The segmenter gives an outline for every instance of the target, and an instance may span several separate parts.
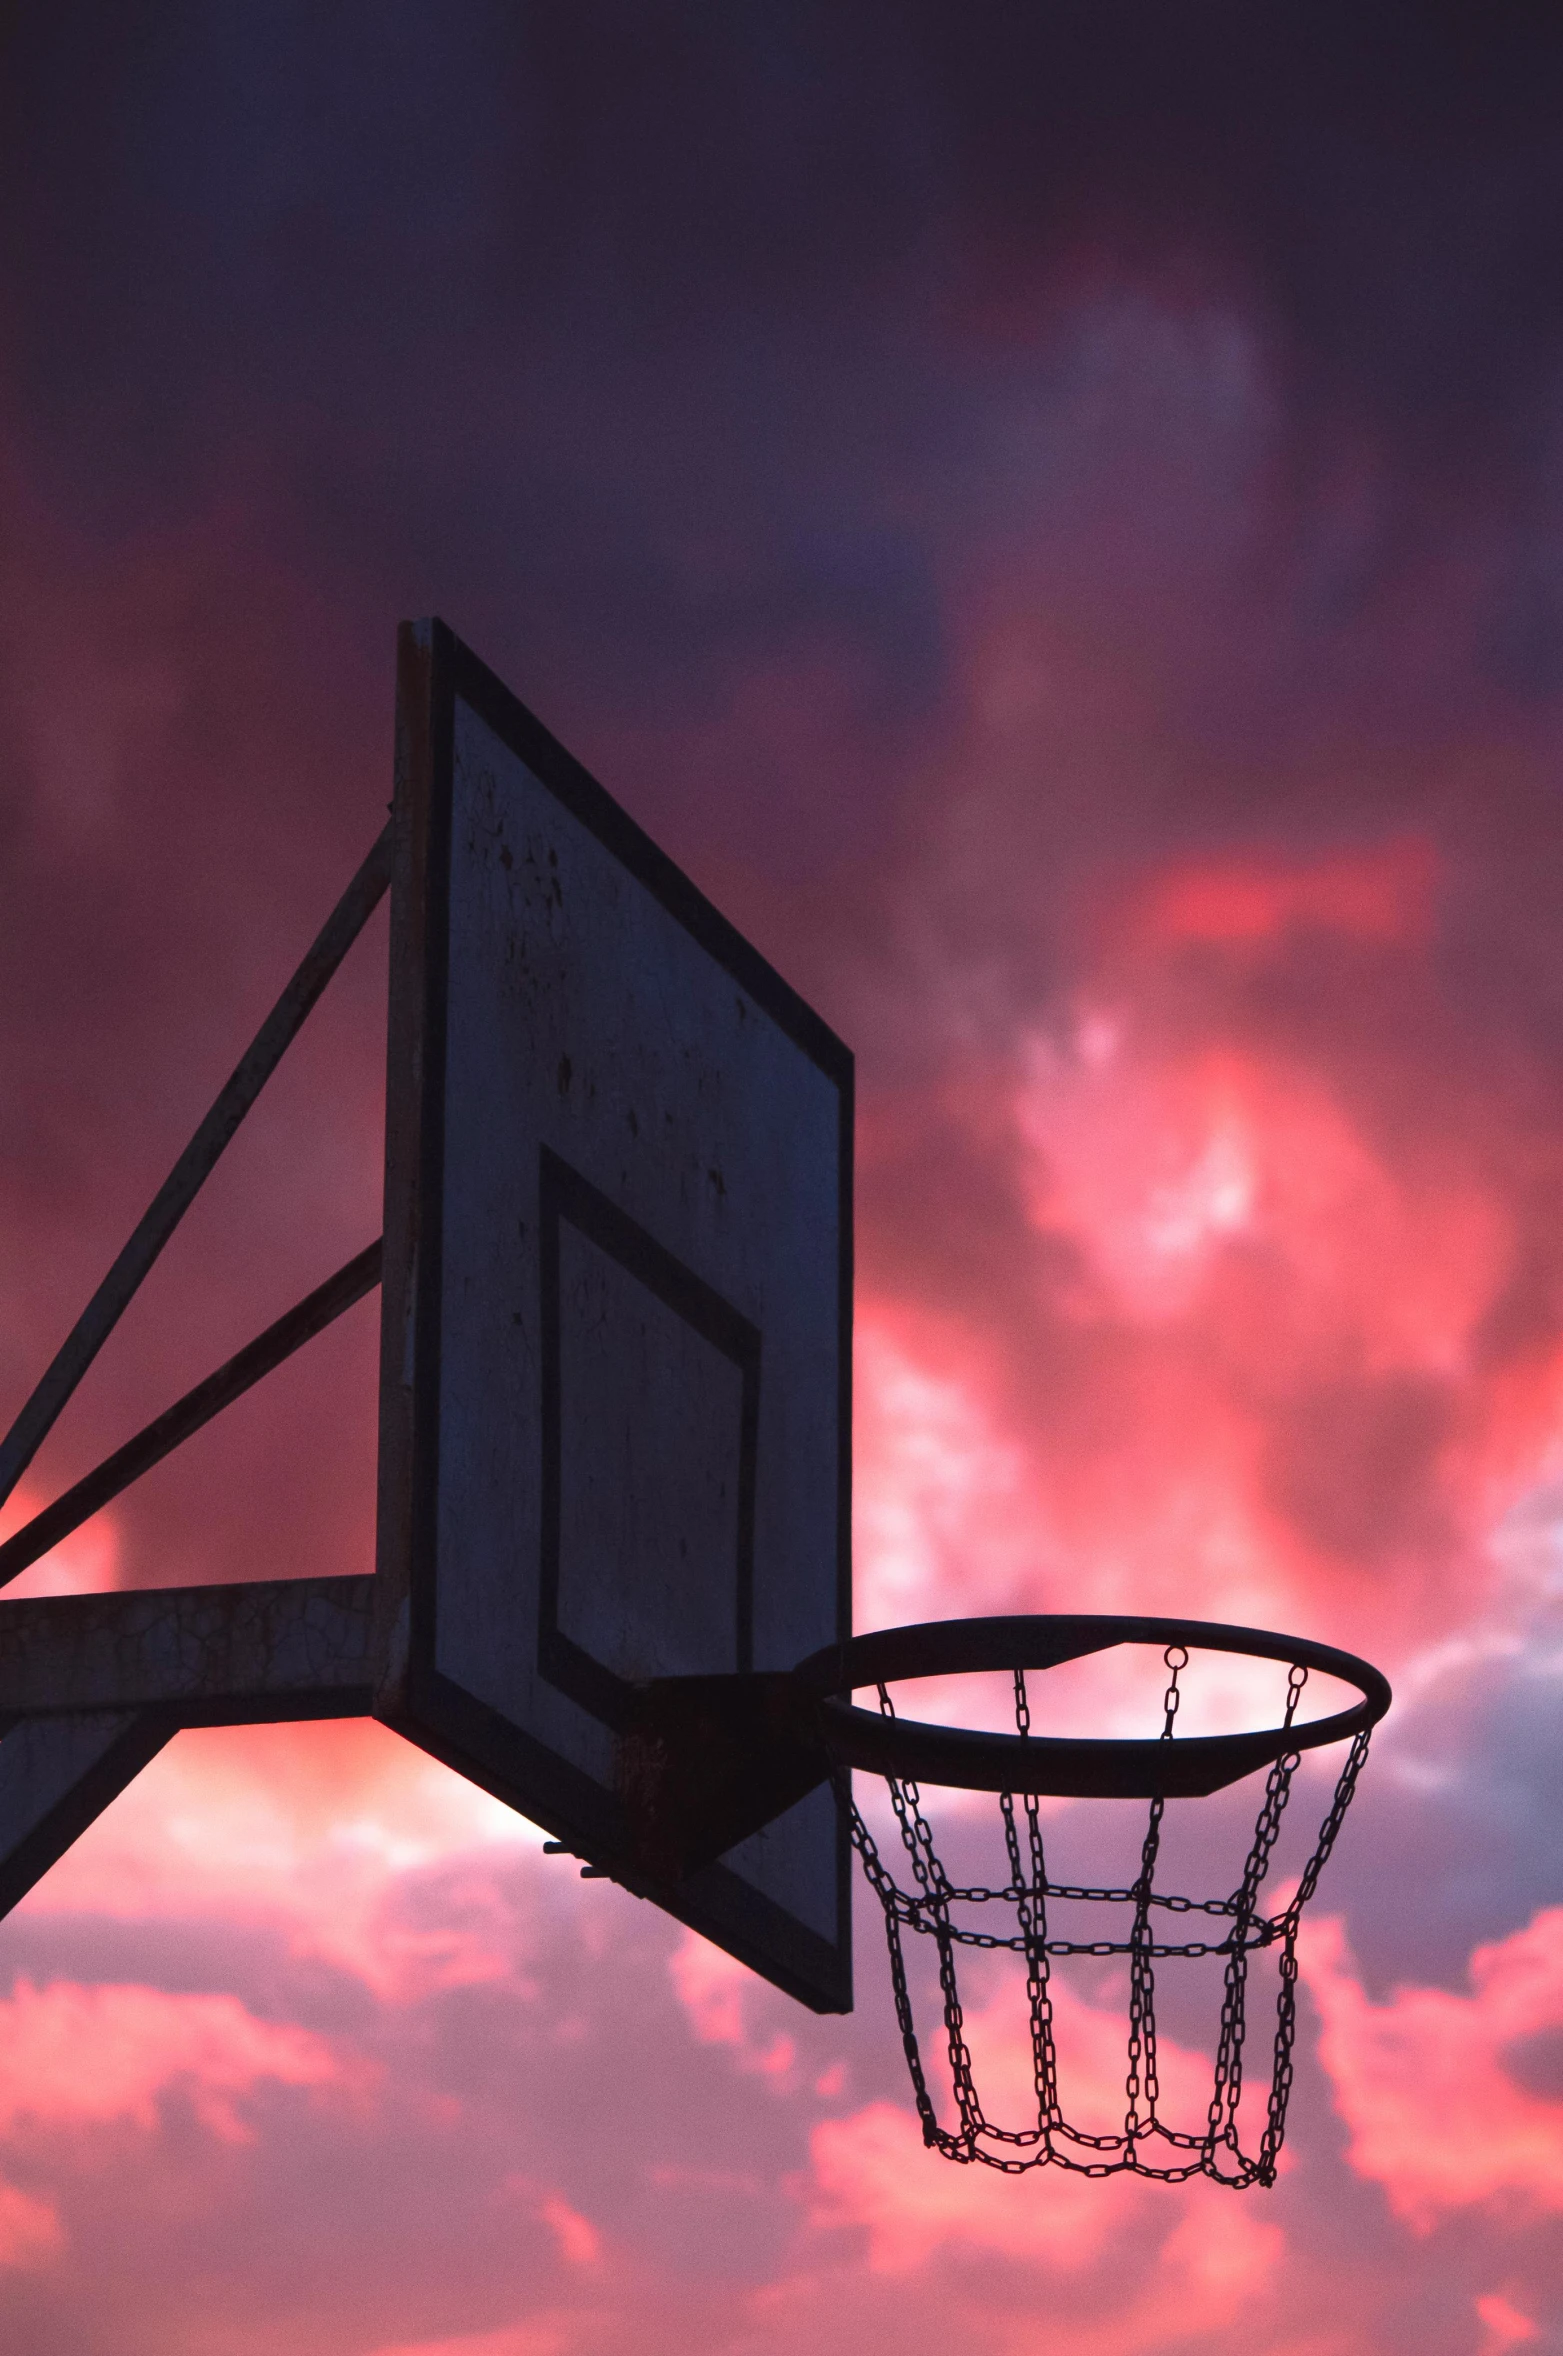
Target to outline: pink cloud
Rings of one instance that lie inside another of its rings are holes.
[[[866,2227],[868,2272],[883,2277],[915,2275],[944,2253],[1033,2265],[1055,2286],[1071,2282],[1067,2345],[1081,2356],[1115,2356],[1164,2348],[1173,2316],[1178,2341],[1252,2322],[1283,2269],[1288,2244],[1281,2226],[1213,2185],[1195,2184],[1177,2190],[1130,2179],[1095,2182],[1054,2171],[1012,2179],[978,2167],[951,2167],[923,2149],[915,2122],[902,2108],[877,2103],[846,2120],[823,2123],[814,2133],[811,2222],[819,2228]],[[1023,2337],[990,2343],[1019,2351],[1062,2344],[1062,2339]],[[979,2304],[971,2326],[993,2331]]]
[[[958,1363],[959,1338],[930,1332],[928,1322],[896,1314],[890,1303],[860,1303],[855,1347],[854,1560],[856,1625],[872,1628],[943,1616],[955,1590],[967,1612],[1013,1607],[1015,1593],[1033,1587],[1058,1550],[1056,1537],[1046,1529],[1026,1450],[998,1424],[976,1383]]]
[[[1513,2049],[1525,2039],[1563,2030],[1563,1908],[1551,1908],[1507,1939],[1476,1948],[1469,1963],[1471,1994],[1401,1984],[1379,2005],[1363,1991],[1338,1919],[1315,1922],[1300,1951],[1305,1976],[1324,2023],[1319,2052],[1333,2083],[1336,2106],[1351,2132],[1347,2158],[1359,2174],[1383,2184],[1392,2209],[1420,2232],[1449,2211],[1492,2205],[1522,2213],[1563,2213],[1563,2103],[1526,2090],[1510,2067]]]
[[[955,1109],[974,1158],[1007,1178],[1019,1165],[1022,1250],[1006,1253],[1000,1293],[984,1298],[969,1265],[928,1251],[901,1287],[881,1283],[866,1303],[861,1417],[862,1599],[868,1619],[1063,1601],[1049,1589],[1066,1568],[1078,1597],[1271,1618],[1320,1585],[1317,1562],[1266,1491],[1267,1446],[1297,1417],[1288,1385],[1360,1364],[1480,1387],[1469,1371],[1471,1336],[1482,1327],[1512,1252],[1503,1187],[1448,1162],[1411,1171],[1396,1163],[1372,1117],[1386,1104],[1371,1082],[1355,1101],[1320,1063],[1241,1038],[1197,1008],[1192,1038],[1168,1037],[1156,1020],[1175,966],[1254,979],[1272,952],[1292,957],[1319,937],[1410,961],[1428,937],[1433,876],[1427,862],[1393,848],[1314,858],[1236,852],[1167,867],[1139,899],[1139,845],[1129,845],[1136,881],[1124,904],[1144,920],[1140,936],[1106,929],[1109,950],[1124,953],[1080,977],[1079,1086],[1060,1068],[1008,1062],[995,1040],[1023,1037],[1057,1009],[1004,969],[1006,912],[1017,909],[1028,938],[1052,936],[1080,875],[1039,858],[1037,840],[939,779],[950,829],[935,844],[940,894],[965,876],[976,917],[946,968],[938,944],[923,970],[881,962],[878,986],[903,1004],[909,1030],[950,1006],[971,1021],[961,1052],[976,1081]],[[348,699],[352,725],[333,739],[320,728],[320,697],[289,703],[264,676],[267,703],[304,714],[304,759],[290,761],[296,726],[247,736],[204,714],[201,734],[183,744],[166,721],[185,700],[255,705],[256,673],[198,624],[209,571],[166,564],[161,598],[116,548],[126,586],[109,596],[107,558],[93,599],[68,591],[86,550],[71,550],[25,668],[42,672],[43,639],[67,649],[27,716],[46,804],[73,856],[117,873],[124,860],[112,821],[121,806],[136,822],[125,830],[157,846],[157,867],[128,865],[127,902],[156,891],[160,981],[146,959],[101,958],[126,1005],[176,1032],[180,1067],[235,1052],[244,1035],[239,998],[254,995],[258,1009],[315,915],[319,879],[333,870],[338,850],[323,822],[305,831],[311,805],[330,806],[323,784],[339,773],[356,790],[360,736],[366,809],[380,792],[381,742]],[[454,1989],[523,1984],[511,1919],[488,1909],[481,1870],[451,1869],[452,1913],[399,1915],[397,1892],[429,1864],[532,1838],[489,1803],[375,1729],[276,1731],[182,1739],[28,1904],[33,1915],[100,1909],[123,1922],[187,1917],[226,1924],[241,1955],[248,1929],[275,1933],[293,1955],[321,1957],[353,1973],[381,2006]],[[1007,2327],[983,2302],[991,2254],[1070,2274],[1081,2308],[1068,2341],[1112,2354],[1242,2322],[1232,2344],[1253,2344],[1246,2327],[1285,2253],[1281,2229],[1257,2197],[1082,2184],[1052,2175],[1015,2187],[924,2154],[901,2099],[820,2123],[812,2198],[837,2223],[855,2224],[877,2270],[872,2288],[914,2317],[925,2299],[919,2267],[930,2249],[975,2254],[968,2345],[1047,2347],[1047,2314]],[[85,2124],[153,2117],[165,2090],[212,2108],[214,2133],[242,2132],[245,2103],[264,2084],[324,2091],[306,2048],[260,2045],[301,2033],[186,2009],[183,2028],[84,2015],[65,2025],[82,2092],[109,2106]],[[792,2041],[777,2029],[780,2014],[712,1949],[679,1950],[672,1982],[692,2034],[735,2064],[801,2087]],[[359,1215],[359,1177],[372,1177],[374,1130],[338,1088],[306,1100],[242,1206],[271,1220],[259,1232],[273,1248],[282,1233],[319,1234],[283,1193],[272,1213],[270,1180],[280,1171],[330,1168],[350,1225]],[[1012,715],[1007,754],[1039,826],[1056,834],[1072,795],[1090,801],[1101,773],[1050,761],[1047,705],[1068,702],[1070,682],[1032,693],[1021,646],[1009,670],[989,666],[985,708],[998,725]],[[1134,782],[1157,729],[1132,662],[1106,631],[1081,729]],[[795,722],[820,773],[834,776],[844,722],[820,695],[739,687],[736,751]],[[608,2174],[571,2182],[585,2209],[542,2191],[534,2216],[567,2266],[590,2264],[623,2231]],[[582,2343],[581,2319],[533,2318],[444,2339],[396,2340],[396,2356],[549,2356]],[[37,1189],[67,1206],[20,1229],[29,1292],[22,1305],[45,1351],[59,1328],[60,1303],[35,1274],[86,1228],[83,1206],[52,1182]],[[183,1132],[181,1098],[169,1089],[168,1119],[107,1132],[82,1115],[100,1203],[125,1142],[146,1146],[131,1168],[152,1183]],[[1121,2098],[1121,2022],[1072,2022],[1071,2101],[1109,2113]],[[178,877],[190,872],[208,900],[234,841],[249,854],[212,920],[244,986],[225,986],[223,959],[202,950],[181,966]],[[370,2327],[351,2316],[317,2328],[345,2348],[452,2316],[519,2313],[525,2302],[479,2292],[481,2307],[408,2310]],[[39,1056],[38,1102],[47,1106],[103,1031],[73,1006]],[[220,808],[220,779],[248,779],[264,825],[205,826],[172,862],[166,852],[184,817]],[[235,1562],[232,1502],[275,1493],[275,1483],[214,1483],[198,1545]],[[0,2249],[46,2252],[57,2232],[42,2204],[0,2194]],[[85,1534],[76,1564],[39,1566],[53,1584],[101,1584],[119,1575],[109,1523]],[[748,797],[734,796],[726,751],[709,761],[710,805],[691,821],[698,848],[710,822],[742,828]],[[1489,2351],[1514,2345],[1534,2329],[1521,2304],[1492,2291],[1475,2303]],[[472,2006],[447,2082],[468,2105],[486,2056],[483,2006]],[[160,1558],[154,1542],[179,1520],[142,1500],[126,1508],[131,1573]],[[624,1983],[569,1988],[582,2052],[608,2022]],[[721,2186],[748,2182],[658,2161],[655,2182],[683,2188],[697,2216]],[[157,1076],[128,1024],[99,1048],[106,1066]],[[255,1551],[281,1560],[336,1560],[301,1511],[308,1546],[276,1544],[269,1522]],[[349,1112],[368,1141],[337,1167],[319,1114]],[[1000,2085],[1013,2049],[1000,2019],[973,2027]],[[1345,2347],[1347,2325],[1265,2334],[1265,2344]],[[135,771],[138,745],[150,743],[175,782],[156,800]],[[276,923],[243,930],[244,878],[276,899]],[[192,1339],[192,1378],[253,1326],[237,1315],[216,1346]],[[649,2138],[671,2131],[656,2089],[629,2107]],[[844,2339],[847,2295],[816,2320],[815,2344]],[[699,2154],[724,2124],[715,2112],[678,2123]],[[617,2049],[603,2029],[597,2079],[577,2080],[578,2099],[597,2093]],[[1154,2303],[1135,2286],[1135,2267],[1159,2262],[1167,2279]],[[1001,1359],[1006,1318],[1023,1379],[1006,1390]],[[877,1061],[864,1053],[866,1131],[876,1119]],[[198,1258],[197,1295],[232,1305],[206,1278],[221,1253]],[[696,2288],[683,2344],[708,2344]],[[429,2273],[466,2266],[449,2246],[428,2249]],[[272,779],[295,774],[305,781],[279,814]],[[649,2327],[635,2299],[618,2327],[633,2341]],[[266,844],[299,842],[288,866],[266,867]],[[919,1186],[932,1189],[940,1157],[914,1154]],[[842,2095],[844,2065],[835,2061],[815,2082]],[[241,633],[250,644],[277,642],[274,621]],[[57,684],[67,662],[78,693],[67,709]],[[772,2190],[770,2146],[757,2160],[756,2183]],[[1072,1262],[1052,1293],[1048,1254]],[[253,2230],[242,2213],[228,2220],[237,2247]],[[1409,1066],[1392,1075],[1400,1095],[1415,1094]],[[256,1464],[293,1461],[278,1448],[256,1451]],[[798,2052],[811,2057],[814,2024],[798,2029]],[[101,1236],[79,1247],[99,1273]],[[28,611],[37,612],[37,567],[28,569]],[[994,895],[992,848],[1009,873]],[[527,2131],[550,2135],[558,2121],[542,2115]],[[120,1239],[122,1206],[113,1203],[111,1245]],[[383,722],[378,684],[363,703]],[[988,997],[956,969],[963,955]],[[149,1385],[154,1405],[179,1386]]]
[[[603,2237],[597,2225],[558,2191],[524,2172],[517,2172],[504,2179],[503,2191],[518,2198],[547,2227],[565,2264],[573,2268],[592,2268],[600,2263],[603,2253]]]
[[[372,2356],[558,2356],[577,2336],[569,2319],[551,2320],[544,2319],[493,2331],[413,2342],[384,2343],[372,2351]]]
[[[1485,1542],[1496,1514],[1536,1479],[1555,1430],[1560,1378],[1555,1336],[1500,1359],[1493,1320],[1511,1318],[1516,1272],[1540,1251],[1520,1173],[1550,1169],[1553,1150],[1527,1105],[1458,1081],[1437,1127],[1384,1113],[1368,1048],[1256,1032],[1241,993],[1185,986],[1161,949],[1148,964],[1099,962],[1067,1002],[1014,1019],[1004,1048],[963,1040],[944,1071],[864,1108],[864,1271],[858,1356],[860,1593],[868,1624],[966,1609],[1156,1609],[1296,1628],[1394,1658],[1471,1609],[1491,1577]]]
[[[99,1592],[116,1588],[120,1583],[122,1549],[117,1518],[105,1510],[81,1526],[4,1588],[8,1601],[29,1596]],[[0,1541],[11,1537],[51,1502],[52,1492],[34,1482],[23,1482],[0,1507]]]
[[[1188,2212],[1161,2243],[1162,2264],[1177,2267],[1190,2289],[1198,2294],[1206,2326],[1237,2313],[1243,2302],[1263,2289],[1275,2274],[1286,2252],[1286,2236],[1281,2226],[1219,2195],[1213,2197],[1201,2188],[1195,2191]]]
[[[556,2193],[550,2193],[540,2202],[538,2214],[553,2234],[562,2257],[571,2267],[588,2267],[597,2264],[601,2257],[601,2236],[592,2221]]]
[[[437,1988],[491,1984],[515,1975],[515,1956],[488,1877],[481,1871],[454,1874],[444,1919],[431,1926],[400,1921],[391,1902],[403,1874],[444,1860],[537,1850],[542,1836],[510,1810],[370,1720],[326,1725],[222,1729],[182,1734],[67,1854],[24,1903],[42,1913],[96,1912],[128,1921],[208,1914],[280,1929],[294,1955],[317,1957],[355,1975],[386,2002],[407,2003]]]
[[[1535,2320],[1519,2309],[1502,2293],[1492,2293],[1476,2298],[1475,2311],[1484,2331],[1480,2356],[1506,2356],[1507,2351],[1539,2337],[1539,2328]]]
[[[771,1999],[761,1983],[741,1964],[693,1932],[687,1932],[669,1959],[669,1972],[677,1996],[698,2042],[733,2047],[740,2069],[769,2078],[778,2085],[791,2083],[796,2057],[796,2041],[782,2031],[768,2037],[754,2019],[755,2008],[768,2009]]]
[[[53,2205],[0,2182],[0,2267],[27,2269],[43,2264],[59,2254],[66,2238]]]
[[[925,2148],[910,2104],[875,2102],[847,2117],[819,2122],[811,2138],[810,2218],[821,2229],[865,2228],[868,2266],[874,2273],[899,2274],[920,2269],[945,2245],[955,2244],[1080,2270],[1094,2263],[1106,2242],[1125,2227],[1125,2212],[1144,2188],[1059,2174],[1049,2179],[1005,2178],[983,2168],[952,2166]]]
[[[873,2103],[850,2115],[817,2123],[812,2135],[811,2217],[818,2226],[866,2228],[870,2269],[891,2275],[918,2268],[945,2242],[980,2247],[1077,2271],[1092,2263],[1109,2240],[1126,2230],[1131,2213],[1143,2231],[1164,2188],[1130,2177],[1100,2180],[1057,2169],[1014,2178],[977,2165],[957,2166],[924,2149],[916,2116],[909,2104]],[[1126,2030],[1123,2014],[1083,2002],[1056,1976],[1054,2012],[1064,2110],[1071,2123],[1086,2133],[1116,2130],[1123,2120]],[[989,2118],[1017,2127],[1034,2115],[1028,2021],[1022,2005],[991,1992],[967,2005],[965,2029],[977,2085]],[[1208,2063],[1163,2035],[1158,2050],[1162,2118],[1175,2127],[1201,2126],[1209,2097]],[[1240,2264],[1235,2253],[1258,2245],[1220,2242],[1218,2234],[1190,2225],[1189,2261],[1206,2267],[1212,2282]],[[929,2039],[929,2064],[937,2070],[935,2041]]]
[[[1351,1349],[1369,1370],[1457,1371],[1466,1364],[1472,1331],[1505,1278],[1512,1240],[1505,1206],[1477,1162],[1453,1144],[1443,1161],[1396,1162],[1339,1078],[1295,1057],[1210,1034],[1174,1042],[1159,1034],[1152,993],[1148,1004],[1120,1011],[1111,1055],[1088,1053],[1084,1040],[1067,1056],[1042,1034],[1030,1041],[1013,1114],[1026,1151],[1031,1217],[1042,1232],[1061,1226],[1081,1244],[1100,1288],[1079,1305],[1084,1317],[1116,1316],[1155,1327],[1180,1317],[1219,1317],[1229,1343],[1257,1351],[1261,1336],[1236,1324],[1223,1269],[1234,1245],[1262,1251],[1277,1281],[1266,1321],[1271,1340],[1295,1365]]]
[[[895,1085],[864,1090],[862,1254],[866,1322],[892,1337],[909,1372],[888,1370],[886,1402],[912,1401],[934,1444],[920,1457],[873,1399],[878,1371],[864,1352],[865,1583],[875,1618],[942,1587],[945,1608],[1177,1609],[1289,1626],[1394,1658],[1460,1620],[1484,1594],[1494,1510],[1534,1479],[1556,1427],[1558,1359],[1551,1279],[1556,1153],[1547,1093],[1528,1076],[1523,1046],[1473,1054],[1436,962],[1468,913],[1459,862],[1401,815],[1364,843],[1360,801],[1308,846],[1235,820],[1235,839],[1071,836],[1072,798],[1114,809],[1122,775],[1153,776],[1166,750],[1154,687],[1124,644],[1061,643],[1013,585],[1015,603],[966,603],[955,621],[966,664],[894,886],[895,1012],[883,971],[863,991],[865,1059],[889,1041]],[[1011,685],[989,712],[987,656]]]
[[[1136,913],[1147,938],[1161,944],[1196,941],[1235,947],[1267,942],[1288,931],[1336,931],[1368,941],[1424,943],[1431,929],[1432,899],[1441,864],[1434,846],[1422,838],[1404,837],[1363,850],[1328,852],[1309,858],[1224,857],[1171,868],[1154,880]]]
[[[252,2139],[238,2105],[265,2082],[315,2091],[360,2092],[367,2082],[366,2065],[341,2058],[324,2040],[296,2025],[262,2021],[230,1994],[176,1994],[138,1985],[86,1987],[58,1981],[40,1989],[23,1979],[0,2008],[0,2133],[14,2136],[24,2128],[93,2128],[121,2119],[149,2131],[156,2125],[161,2098],[181,2095],[208,2131],[231,2143]]]

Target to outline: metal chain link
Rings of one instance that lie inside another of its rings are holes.
[[[925,2144],[961,2164],[977,2162],[1014,2175],[1048,2164],[1095,2178],[1125,2171],[1176,2184],[1201,2173],[1233,2189],[1275,2181],[1293,2075],[1299,1923],[1349,1808],[1368,1749],[1366,1731],[1354,1741],[1314,1847],[1288,1903],[1277,1915],[1262,1914],[1259,1903],[1301,1755],[1289,1751],[1270,1768],[1239,1884],[1228,1898],[1196,1899],[1155,1889],[1166,1801],[1152,1800],[1135,1882],[1123,1888],[1053,1882],[1047,1873],[1039,1803],[1035,1795],[998,1795],[1009,1881],[1002,1887],[953,1884],[938,1855],[916,1783],[885,1779],[914,1887],[896,1882],[856,1804],[848,1772],[837,1763],[831,1775],[867,1879],[883,1909],[895,2010]],[[1129,1969],[1127,2069],[1123,2131],[1093,2135],[1067,2121],[1061,2104],[1050,1971],[1057,1957],[1127,1958]],[[1009,2129],[987,2118],[976,2087],[955,1966],[959,1949],[1014,1952],[1025,1964],[1035,2122]],[[1163,1960],[1224,1957],[1225,1963],[1212,2093],[1202,2133],[1174,2129],[1159,2117],[1155,1966]],[[1238,2138],[1250,1957],[1277,1950],[1279,1993],[1265,2125],[1256,2151],[1245,2151]],[[941,2125],[922,2059],[904,1943],[908,1931],[933,1940],[956,2124]],[[1049,1905],[1054,1901],[1134,1909],[1128,1937],[1085,1940],[1060,1936],[1049,1925]],[[1175,1942],[1152,1936],[1153,1910],[1218,1917],[1229,1925],[1221,1938]],[[1167,1647],[1162,1740],[1173,1740],[1188,1652],[1180,1645]],[[986,1904],[1013,1909],[1013,1930],[977,1931],[957,1919],[955,1909]],[[1032,1719],[1024,1672],[1013,1672],[1016,1732],[1029,1737]],[[1283,1724],[1292,1726],[1309,1672],[1292,1667]],[[894,1717],[891,1693],[879,1686],[880,1710]]]

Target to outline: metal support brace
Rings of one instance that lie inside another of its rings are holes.
[[[788,1673],[758,1672],[656,1679],[635,1688],[617,1744],[615,1778],[629,1837],[628,1874],[673,1883],[713,1862],[743,1838],[761,1829],[827,1779],[831,1765],[816,1736],[814,1701]]]
[[[0,1723],[152,1709],[167,1717],[171,1728],[371,1714],[369,1635],[373,1574],[32,1598],[0,1604]]]
[[[182,1726],[368,1713],[368,1579],[362,1577],[0,1602],[0,1916],[9,1910]],[[380,900],[391,878],[391,835],[385,828],[165,1183],[0,1444],[0,1505],[13,1489]],[[0,1548],[2,1586],[379,1281],[379,1251],[373,1245]]]
[[[18,1600],[0,1605],[0,1916],[10,1909],[181,1727],[365,1715],[369,1710],[370,1575]]]
[[[386,827],[157,1195],[0,1445],[0,1505],[9,1495],[136,1292],[386,890],[391,864],[390,826]]]
[[[9,1912],[169,1740],[176,1726],[150,1711],[76,1713],[22,1722],[0,1740],[0,1916]]]
[[[381,1246],[377,1240],[55,1501],[0,1546],[0,1586],[8,1582],[49,1551],[283,1361],[380,1282]]]

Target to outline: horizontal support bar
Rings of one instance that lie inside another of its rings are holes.
[[[68,1535],[375,1287],[380,1282],[381,1244],[378,1239],[270,1327],[0,1545],[0,1585],[10,1581],[64,1540]]]
[[[371,1715],[370,1644],[372,1574],[22,1599],[0,1602],[0,1731],[15,1721],[74,1713],[157,1710],[178,1727]]]

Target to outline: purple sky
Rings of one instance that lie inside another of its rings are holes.
[[[857,2014],[816,2022],[614,1889],[580,1885],[531,1830],[373,1727],[182,1736],[0,1930],[0,2342],[42,2356],[657,2356],[660,2350],[1248,2356],[1503,2356],[1563,2329],[1563,1889],[1557,1821],[1563,1436],[1563,144],[1563,34],[1540,9],[878,5],[449,7],[5,10],[0,33],[0,1416],[21,1400],[379,827],[389,788],[394,624],[440,611],[840,1029],[860,1057],[859,1621],[1002,1609],[1169,1610],[1290,1627],[1378,1658],[1401,1694],[1318,1904],[1287,2172],[1272,2194],[983,2180],[919,2152],[872,1918],[861,1916]],[[385,947],[373,928],[28,1480],[39,1504],[376,1232]],[[49,1562],[32,1588],[364,1569],[372,1542],[374,1315],[367,1304]],[[1114,1991],[1083,1989],[1070,2019],[1087,2080]]]

